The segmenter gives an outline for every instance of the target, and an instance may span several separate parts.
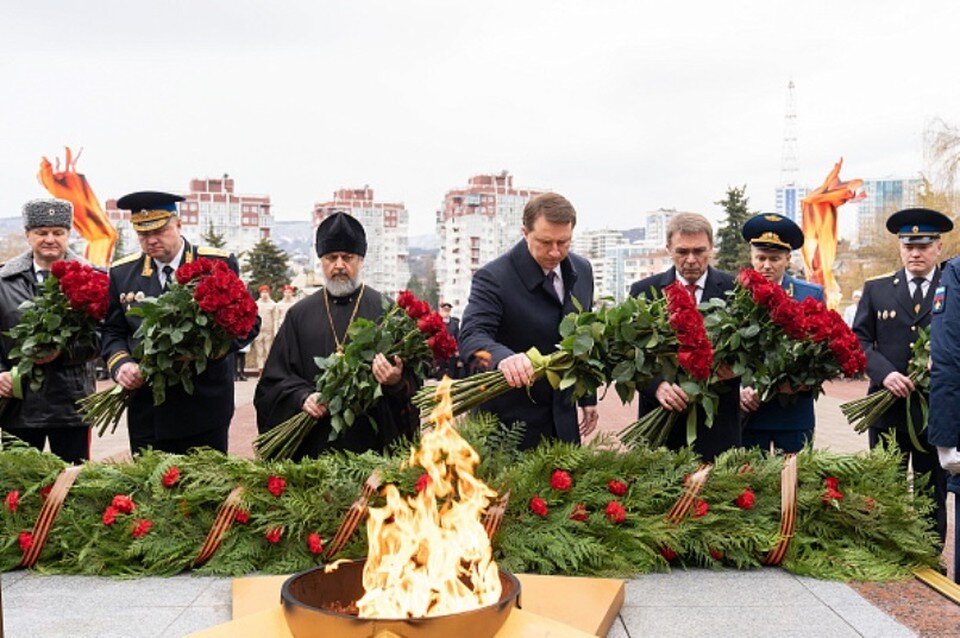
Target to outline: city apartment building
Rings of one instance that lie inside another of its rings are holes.
[[[446,193],[442,207],[437,213],[437,232],[440,238],[440,249],[436,264],[436,271],[441,300],[451,303],[456,314],[461,314],[468,300],[472,276],[481,266],[509,250],[522,236],[521,230],[523,209],[529,200],[546,191],[513,186],[513,175],[505,171],[498,174],[477,175],[470,178],[466,186],[452,189]]]
[[[886,178],[882,179],[864,179],[862,188],[866,195],[865,199],[857,203],[857,243],[862,246],[874,242],[877,238],[887,235],[884,224],[887,217],[898,210],[917,205],[922,184],[920,179],[903,179]]]
[[[202,236],[211,229],[225,239],[225,249],[238,253],[251,249],[259,240],[270,236],[273,220],[269,195],[236,194],[234,179],[225,174],[222,178],[191,179],[189,186],[189,192],[181,193],[186,199],[178,204],[178,214],[181,220],[183,236],[194,245],[203,244]],[[122,247],[114,257],[118,257],[138,251],[138,240],[130,222],[130,211],[117,209],[116,199],[108,199],[105,203],[105,212],[122,237]]]
[[[357,189],[340,189],[335,192],[332,200],[315,204],[312,217],[314,233],[322,220],[337,212],[343,212],[356,218],[364,228],[368,246],[364,266],[364,281],[382,293],[393,296],[400,290],[406,289],[410,278],[408,241],[409,215],[403,203],[375,201],[373,189],[368,186]],[[315,270],[320,271],[319,259],[314,254],[313,263]]]
[[[807,187],[792,185],[785,185],[783,186],[778,186],[775,191],[775,209],[776,213],[793,221],[798,224],[802,224],[802,199],[807,196],[811,189]]]

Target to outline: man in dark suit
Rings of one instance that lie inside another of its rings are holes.
[[[555,351],[560,338],[559,325],[566,314],[576,311],[574,299],[584,308],[592,307],[593,275],[589,262],[569,251],[576,219],[575,208],[561,195],[546,193],[527,202],[523,215],[523,238],[508,252],[485,265],[475,273],[460,332],[460,355],[468,366],[479,360],[487,367],[500,369],[513,388],[530,386],[534,372],[526,351],[535,346],[543,355]],[[554,390],[545,379],[540,379],[525,391],[508,393],[487,402],[480,408],[493,412],[506,424],[521,421],[526,424],[523,448],[535,447],[543,438],[556,438],[577,443],[595,429],[598,421],[595,397],[581,399],[582,416],[579,425],[570,390]]]
[[[886,227],[892,233],[898,235],[902,268],[894,273],[879,276],[865,282],[863,294],[856,313],[853,328],[866,354],[870,393],[886,388],[899,399],[869,429],[868,436],[871,449],[877,445],[882,434],[892,433],[903,455],[903,468],[911,461],[914,473],[928,476],[936,506],[935,512],[937,531],[944,540],[946,527],[946,474],[939,462],[936,448],[919,436],[923,449],[916,449],[908,433],[906,399],[916,388],[907,373],[911,357],[911,350],[919,329],[929,326],[937,288],[940,284],[941,272],[937,265],[942,249],[940,234],[953,228],[952,220],[939,212],[921,208],[898,211],[887,220]],[[917,432],[924,426],[919,401],[911,401],[911,417]],[[955,417],[955,412],[944,412]]]
[[[713,231],[709,221],[701,215],[692,213],[680,213],[671,218],[667,228],[666,247],[675,265],[666,271],[634,283],[629,292],[633,296],[659,297],[664,288],[679,280],[699,303],[715,298],[723,298],[726,292],[734,288],[734,278],[729,274],[715,269],[709,265],[713,252]],[[692,448],[706,461],[710,461],[721,452],[740,445],[741,439],[739,417],[739,379],[728,379],[719,385],[719,406],[711,428],[705,426],[705,413],[698,407],[697,435]],[[685,412],[690,399],[675,381],[657,377],[639,393],[639,416],[643,416],[659,406],[672,411]],[[685,428],[674,426],[664,442],[669,449],[678,450],[687,444]]]
[[[165,402],[154,407],[151,388],[146,387],[138,363],[132,355],[137,344],[133,337],[142,320],[125,312],[147,297],[158,297],[174,280],[174,273],[180,265],[201,257],[226,261],[233,272],[239,272],[235,256],[219,249],[193,246],[183,238],[176,205],[184,197],[160,192],[146,191],[128,194],[117,201],[118,208],[131,211],[131,221],[143,251],[115,261],[110,269],[109,306],[103,330],[103,355],[112,378],[127,390],[134,392],[127,413],[128,431],[132,453],[136,453],[148,447],[174,453],[185,453],[189,448],[205,446],[227,452],[227,432],[234,410],[234,352],[216,360],[210,360],[205,371],[194,379],[194,392],[189,395],[181,384],[167,388]],[[259,321],[245,340],[235,343],[235,350],[253,340],[259,331]]]
[[[751,387],[743,387],[740,392],[741,409],[747,414],[742,433],[743,447],[758,447],[767,451],[774,450],[791,453],[799,452],[808,442],[813,442],[815,422],[815,399],[810,391],[799,391],[792,395],[779,396],[761,405],[758,391]],[[749,219],[742,228],[742,235],[750,244],[751,266],[768,280],[781,286],[789,297],[799,301],[809,297],[824,302],[824,292],[821,286],[795,278],[786,273],[792,251],[800,248],[804,242],[803,231],[794,221],[776,214],[760,214]]]
[[[438,313],[443,318],[448,334],[459,342],[460,334],[460,320],[451,315],[452,309],[452,305],[447,302],[443,302],[439,304]],[[441,378],[446,375],[452,379],[456,379],[460,377],[460,362],[458,354],[445,361],[439,362],[437,369],[437,378]]]

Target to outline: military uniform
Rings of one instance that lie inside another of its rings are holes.
[[[927,438],[931,445],[946,448],[960,448],[960,391],[960,261],[953,259],[944,266],[939,285],[935,290],[932,308],[931,353],[932,358],[930,408]]]
[[[814,398],[812,392],[801,392],[793,395],[779,395],[774,400],[761,404],[756,411],[746,414],[742,436],[743,446],[769,449],[772,442],[775,449],[787,452],[796,452],[813,439],[815,424]],[[742,235],[752,246],[764,251],[786,251],[787,260],[791,251],[801,247],[804,240],[802,229],[792,220],[776,214],[760,214],[749,219],[743,226]],[[824,292],[822,287],[784,274],[780,284],[787,294],[798,302],[810,297],[824,302]]]
[[[930,325],[935,294],[941,278],[941,269],[934,268],[926,294],[919,303],[915,302],[909,286],[912,275],[902,268],[894,272],[866,280],[855,317],[853,329],[861,343],[867,359],[867,375],[870,381],[868,394],[884,389],[883,381],[892,372],[907,374],[913,344],[920,329]],[[945,534],[946,518],[945,504],[946,488],[946,474],[940,466],[935,447],[925,442],[923,435],[919,436],[924,449],[918,451],[908,436],[906,399],[898,399],[869,429],[868,436],[871,449],[879,443],[881,435],[891,432],[903,454],[903,467],[910,459],[915,473],[929,475],[936,506],[936,524],[942,540]],[[912,420],[918,430],[922,426],[923,420],[919,401],[911,401]],[[892,219],[897,229],[898,212]],[[900,237],[916,237],[909,233]]]

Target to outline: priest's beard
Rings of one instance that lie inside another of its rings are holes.
[[[330,295],[337,297],[341,297],[349,295],[359,288],[360,284],[360,279],[359,275],[354,279],[351,278],[345,273],[335,273],[330,277],[323,276],[325,286]]]

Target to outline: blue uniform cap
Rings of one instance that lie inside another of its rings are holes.
[[[940,238],[941,233],[948,232],[953,229],[953,221],[945,215],[935,210],[924,208],[907,208],[899,211],[890,216],[886,223],[886,228],[890,232],[898,235],[901,243],[906,244],[928,244]]]
[[[750,244],[759,248],[769,248],[789,251],[800,248],[804,242],[803,232],[799,226],[791,220],[778,214],[768,213],[754,216],[745,222],[742,231],[742,235]]]

